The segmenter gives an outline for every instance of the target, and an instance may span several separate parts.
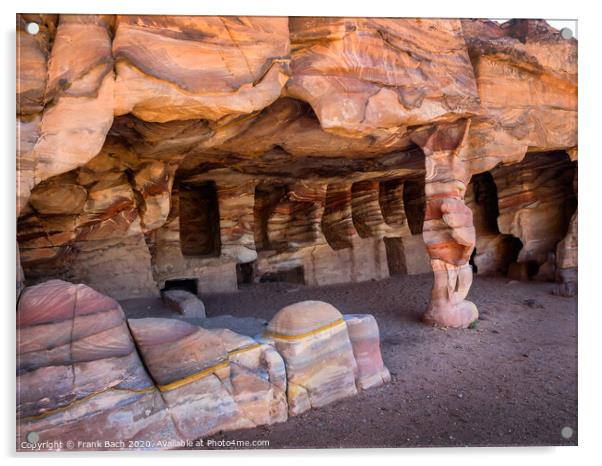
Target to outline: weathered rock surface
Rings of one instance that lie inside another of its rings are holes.
[[[356,394],[355,375],[357,368],[347,330],[341,314],[332,306],[321,302],[307,301],[289,306],[283,309],[271,320],[265,335],[270,339],[284,360],[286,366],[288,407],[290,415],[298,415],[312,408],[323,406],[336,400]]]
[[[109,29],[113,18],[93,15],[61,15],[54,39],[48,65],[48,79],[45,91],[45,106],[40,125],[40,135],[33,149],[34,167],[34,178],[36,183],[53,176],[81,166],[98,154],[102,148],[107,134],[113,121],[114,105],[113,100],[114,84],[113,61],[111,50],[111,35]]]
[[[197,118],[212,120],[249,113],[263,109],[278,97],[287,78],[290,45],[287,18],[184,16],[141,16],[119,15],[116,20],[113,53],[116,63],[115,115],[131,113],[144,120],[159,122]]]
[[[287,93],[296,98],[310,102],[324,130],[352,137],[390,133],[387,129],[429,123],[467,115],[478,110],[478,96],[459,20],[447,20],[355,18],[290,18],[292,53],[292,76],[287,85]]]
[[[527,151],[544,151],[575,147],[577,143],[577,43],[575,39],[565,40],[543,20],[512,20],[501,25],[485,20],[462,20],[462,26],[472,65],[482,107],[477,118],[473,119],[469,140],[470,152],[474,164],[490,164],[493,158],[505,162],[520,161]],[[474,173],[482,172],[486,169],[475,169]]]
[[[577,211],[570,220],[569,229],[566,236],[558,243],[556,251],[556,278],[558,282],[556,293],[560,295],[569,297],[574,296],[577,292],[578,247],[578,230]]]
[[[18,241],[26,285],[56,277],[86,283],[117,298],[157,295],[168,280],[196,280],[199,292],[232,292],[244,283],[273,278],[315,285],[384,278],[391,273],[423,272],[428,256],[436,278],[426,320],[435,324],[465,327],[477,316],[476,307],[466,300],[472,278],[470,257],[478,273],[507,273],[512,261],[544,267],[538,278],[551,275],[548,258],[567,233],[576,197],[567,187],[577,156],[577,40],[566,40],[542,20],[515,20],[500,24],[485,20],[342,18],[180,17],[173,16],[29,15],[17,15]],[[484,222],[468,186],[472,177],[489,171],[497,188],[499,219]],[[571,281],[574,268],[553,265],[559,280]],[[33,37],[24,30],[27,21],[37,21],[41,32]],[[561,152],[570,155],[562,164],[556,159]]]
[[[352,314],[344,316],[357,366],[356,384],[358,388],[363,390],[381,385],[390,381],[390,373],[383,363],[380,350],[380,339],[378,325],[375,318],[371,315],[367,314]]]
[[[457,327],[465,327],[478,318],[478,312],[475,305],[466,299],[472,280],[472,271],[468,262],[474,248],[476,239],[471,210],[465,205],[464,200],[469,171],[465,163],[455,161],[464,148],[470,124],[465,121],[457,124],[445,125],[418,135],[416,140],[425,153],[427,169],[425,190],[426,202],[423,236],[434,273],[434,282],[429,306],[424,316],[426,322],[444,326]]]
[[[36,184],[35,176],[36,160],[33,150],[40,136],[41,118],[45,103],[44,98],[48,74],[48,59],[50,52],[50,42],[55,33],[57,19],[57,15],[42,15],[24,14],[17,16],[16,44],[17,72],[16,80],[17,146],[16,163],[18,175],[17,180],[17,217],[27,204],[31,190]],[[34,36],[26,32],[26,24],[31,21],[36,22],[41,30]]]
[[[546,262],[549,252],[555,250],[558,243],[566,234],[576,203],[573,187],[574,167],[566,155],[567,154],[528,154],[521,164],[507,167],[498,167],[491,171],[496,184],[498,193],[499,216],[497,222],[501,233],[510,234],[521,240],[523,246],[518,256],[518,262],[534,262],[540,265]]]
[[[245,416],[255,425],[271,424],[286,421],[288,417],[287,390],[287,380],[285,364],[279,353],[270,345],[258,343],[251,337],[240,335],[228,329],[222,329],[213,331],[223,340],[227,352],[231,370],[230,375],[234,398]]]
[[[74,441],[78,449],[106,449],[105,441],[119,442],[131,440],[152,441],[168,438],[176,440],[180,438],[168,413],[164,402],[141,362],[129,332],[122,310],[117,302],[84,285],[74,285],[57,279],[37,286],[26,288],[21,295],[17,311],[17,446],[28,439],[28,433],[35,432],[39,441]],[[95,444],[101,438],[103,445]]]
[[[141,319],[130,319],[128,323],[146,366],[159,389],[179,432],[185,439],[192,440],[223,430],[252,427],[286,420],[286,402],[285,397],[286,383],[283,361],[274,350],[251,339],[227,330],[207,330],[178,319],[145,318]]]

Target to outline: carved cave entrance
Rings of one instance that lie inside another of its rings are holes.
[[[220,222],[217,192],[214,182],[206,182],[201,184],[180,184],[179,189],[180,231],[181,248],[183,256],[206,257],[219,257],[221,248],[220,233]]]
[[[408,226],[413,236],[416,235],[422,234],[426,206],[425,197],[425,184],[424,179],[417,179],[404,182],[403,187],[403,200]]]
[[[198,279],[173,279],[171,280],[166,280],[163,289],[160,291],[177,290],[182,290],[187,291],[195,295],[198,295]]]
[[[239,289],[253,284],[255,281],[255,261],[243,263],[236,264],[237,285]]]

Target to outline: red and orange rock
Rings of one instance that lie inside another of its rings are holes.
[[[17,115],[18,133],[18,243],[26,283],[52,278],[78,279],[118,298],[157,294],[167,279],[193,278],[207,291],[231,291],[237,288],[237,267],[255,262],[254,270],[269,277],[294,275],[304,268],[303,282],[314,284],[384,278],[393,270],[418,271],[431,259],[436,284],[426,320],[443,325],[467,326],[477,313],[465,298],[471,283],[468,262],[477,244],[475,264],[490,261],[490,271],[509,266],[499,259],[514,237],[524,244],[517,263],[546,262],[568,230],[574,194],[564,190],[558,204],[550,197],[545,177],[560,152],[570,157],[558,170],[572,171],[577,158],[577,41],[564,39],[543,20],[513,20],[501,25],[487,20],[364,18],[207,17],[84,15],[18,15]],[[499,231],[477,232],[464,199],[472,176],[490,171],[499,185]],[[212,223],[197,235],[189,232],[186,190],[215,190],[216,216],[193,224]],[[515,169],[525,175],[537,173],[535,182],[511,188],[505,184]],[[24,29],[29,20],[40,24],[40,34],[31,37]],[[190,239],[210,246],[186,248]],[[416,180],[424,181],[424,189],[409,189]],[[424,219],[415,204],[424,200]],[[543,162],[529,169],[532,156]],[[553,207],[562,204],[562,217]]]

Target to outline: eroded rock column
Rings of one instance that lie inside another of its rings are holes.
[[[328,242],[333,249],[337,250],[351,247],[354,239],[358,237],[353,221],[352,214],[352,193],[351,188],[352,184],[347,182],[337,182],[328,185],[322,222],[322,230]]]
[[[470,124],[464,122],[450,125],[442,125],[416,138],[416,142],[422,147],[426,158],[426,174],[425,185],[426,207],[423,231],[424,238],[434,274],[434,280],[430,303],[423,318],[425,322],[450,327],[465,327],[478,318],[478,311],[473,303],[465,299],[472,283],[472,270],[468,262],[475,245],[475,232],[471,210],[463,203],[469,174],[467,169],[459,155]]]
[[[251,180],[242,180],[236,184],[221,182],[217,184],[217,195],[219,207],[219,214],[222,254],[234,259],[239,263],[244,263],[256,260],[257,256],[254,238],[254,202],[255,182]]]

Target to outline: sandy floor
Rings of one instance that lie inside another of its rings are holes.
[[[263,284],[250,287],[234,294],[203,297],[209,317],[224,314],[269,318],[284,305],[307,299],[327,300],[344,313],[372,313],[379,321],[383,358],[392,375],[391,383],[293,418],[281,424],[215,435],[211,439],[270,440],[270,448],[372,447],[543,445],[575,445],[577,441],[577,299],[551,295],[552,284],[510,282],[500,278],[476,278],[469,297],[479,308],[481,314],[476,330],[437,329],[420,323],[419,319],[427,304],[431,282],[431,275],[417,276],[397,276],[383,281],[315,288],[283,284]],[[560,430],[568,426],[575,431],[569,439],[563,437]]]

